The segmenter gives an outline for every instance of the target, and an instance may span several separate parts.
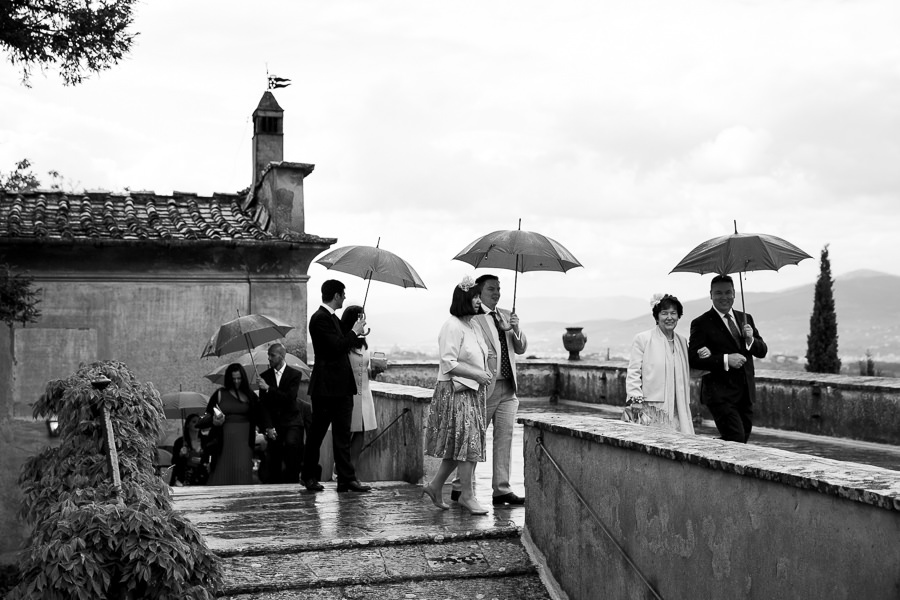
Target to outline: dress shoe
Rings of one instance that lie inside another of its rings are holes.
[[[457,490],[452,490],[450,495],[451,501],[456,502],[458,502],[461,494],[461,491]]]
[[[316,492],[325,490],[324,488],[320,483],[313,479],[309,479],[302,482],[304,486],[309,491]]]
[[[358,481],[352,481],[345,483],[339,483],[337,487],[337,493],[352,492],[368,492],[372,490],[372,486],[363,485]]]
[[[431,500],[434,505],[439,508],[443,510],[448,510],[449,506],[443,502],[442,498],[435,493],[428,485],[424,485],[422,493],[422,496],[428,496]]]
[[[512,506],[523,506],[525,503],[525,498],[517,496],[515,493],[510,492],[506,494],[498,496],[494,496],[491,503],[495,506],[503,506],[507,505]]]

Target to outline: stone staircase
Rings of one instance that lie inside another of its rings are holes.
[[[457,506],[442,512],[420,498],[421,487],[399,482],[380,482],[370,494],[336,494],[333,484],[326,484],[326,491],[315,495],[296,485],[244,486],[175,488],[175,506],[200,528],[212,550],[222,557],[225,570],[224,597],[244,600],[331,599],[437,599],[452,598],[537,600],[551,598],[521,540],[524,509],[497,508],[485,516],[471,516]]]

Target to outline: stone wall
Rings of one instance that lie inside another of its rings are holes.
[[[694,436],[687,436],[614,421],[550,414],[518,420],[525,424],[526,531],[547,562],[548,569],[571,600],[652,597],[648,585],[662,598],[746,598],[751,599],[898,598],[900,589],[900,472]]]
[[[900,445],[900,379],[890,378],[833,375],[786,371],[757,371],[757,400],[754,406],[754,425],[759,426],[872,442]],[[520,397],[553,397],[587,403],[624,406],[627,364],[622,361],[565,361],[519,360],[517,367]],[[380,376],[380,380],[433,388],[437,362],[391,362],[387,371]],[[699,379],[692,379],[691,411],[694,416],[711,419],[708,410],[699,404]]]

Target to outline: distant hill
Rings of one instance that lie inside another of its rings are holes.
[[[575,320],[559,319],[561,304],[560,298],[528,298],[528,314],[534,316],[527,325],[530,355],[549,357],[567,355],[562,346],[562,336],[567,326],[581,324],[588,339],[584,352],[598,355],[626,356],[634,334],[653,326],[651,314],[633,315],[633,307],[646,305],[646,300],[624,297],[565,300],[565,314]],[[891,301],[900,297],[900,276],[861,269],[835,278],[835,299],[838,322],[839,350],[845,361],[863,356],[867,349],[883,360],[900,361],[900,304]],[[781,355],[804,357],[814,294],[814,283],[774,292],[745,292],[745,301],[770,349],[770,356]],[[379,314],[378,329],[391,332],[391,344],[397,349],[434,353],[437,333],[430,328],[415,327],[416,316],[408,313]],[[677,330],[685,336],[689,334],[690,320],[709,309],[710,300],[706,297],[684,302],[685,314]],[[593,320],[577,318],[588,314],[605,314],[610,318]],[[740,308],[740,298],[735,305]]]
[[[888,303],[884,299],[900,297],[900,277],[872,271],[855,271],[835,279],[834,291],[838,325],[839,351],[842,357],[861,357],[870,349],[873,355],[888,360],[900,360],[900,304]],[[763,293],[745,292],[745,302],[770,350],[770,355],[784,355],[804,357],[814,294],[814,283],[774,292]],[[605,355],[608,348],[611,355],[626,356],[634,333],[653,327],[653,321],[649,311],[646,316],[624,320],[589,320],[582,323],[588,342],[584,351]],[[561,338],[568,323],[547,321],[529,324],[530,353],[561,352]],[[685,314],[677,330],[685,336],[689,334],[690,321],[710,308],[709,298],[684,302]],[[735,305],[740,308],[740,298]]]

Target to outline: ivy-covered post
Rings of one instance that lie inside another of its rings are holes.
[[[114,490],[118,504],[123,505],[121,478],[118,456],[111,416],[109,409],[105,402],[101,402],[101,412],[104,440],[104,445],[106,452],[107,466],[111,476]],[[102,397],[111,380],[101,374],[99,377],[91,381],[91,385]]]

